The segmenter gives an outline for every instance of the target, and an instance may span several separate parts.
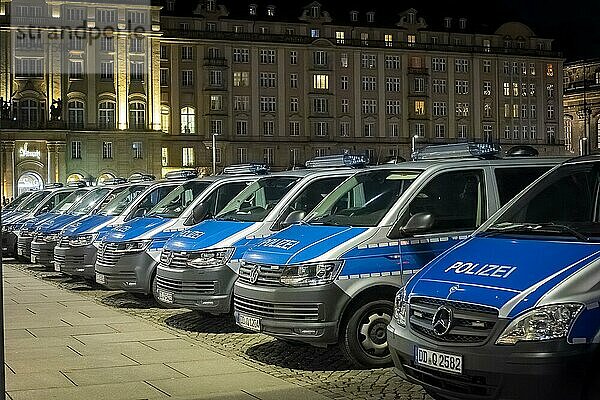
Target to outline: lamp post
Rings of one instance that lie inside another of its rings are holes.
[[[412,136],[411,141],[411,156],[416,150],[416,140],[418,139],[419,135],[416,134]]]
[[[212,136],[212,175],[216,175],[216,136],[219,134],[215,133]]]

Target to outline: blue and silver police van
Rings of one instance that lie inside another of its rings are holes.
[[[378,367],[391,364],[392,360],[387,346],[386,327],[392,318],[394,296],[410,277],[432,259],[469,235],[514,195],[543,173],[558,163],[558,159],[526,158],[496,159],[499,149],[490,145],[460,144],[425,148],[416,155],[417,161],[383,165],[355,174],[327,196],[305,220],[273,235],[247,251],[243,258],[234,290],[234,315],[239,326],[290,341],[299,341],[318,346],[325,346],[338,343],[349,360],[358,367]]]
[[[260,163],[226,167],[223,175],[208,176],[186,182],[171,192],[142,218],[137,218],[115,227],[103,236],[98,248],[95,266],[96,282],[112,289],[120,289],[136,294],[154,294],[156,269],[163,246],[172,235],[217,214],[229,201],[261,175],[268,173],[268,168]]]
[[[19,195],[11,202],[7,205],[2,206],[0,217],[2,221],[11,214],[19,209],[26,201],[28,197],[32,195],[36,191],[25,191]]]
[[[570,399],[585,400],[600,399],[600,155],[571,159],[542,177],[511,201],[469,238],[434,260],[417,273],[396,296],[394,317],[388,328],[388,338],[394,363],[400,375],[423,386],[436,399]]]
[[[306,169],[281,172],[259,179],[243,191],[227,205],[216,216],[174,236],[166,243],[161,256],[157,274],[157,293],[159,301],[170,306],[189,308],[214,314],[229,313],[231,309],[233,285],[236,279],[241,257],[248,247],[288,225],[301,219],[309,212],[329,193],[349,176],[356,172],[355,167],[363,167],[367,160],[363,157],[343,155],[317,158],[308,162]]]
[[[104,234],[108,233],[111,229],[135,218],[144,216],[165,197],[185,181],[196,177],[198,175],[189,171],[174,171],[167,173],[164,180],[152,181],[152,177],[144,175],[128,180],[135,183],[124,190],[97,212],[67,226],[62,231],[57,245],[54,249],[54,270],[70,275],[82,276],[88,279],[95,279],[95,265],[97,248],[94,244],[100,242]]]
[[[52,269],[54,265],[53,260],[54,247],[56,246],[62,230],[68,225],[87,216],[95,212],[109,202],[116,196],[123,191],[127,189],[129,185],[124,178],[116,178],[107,182],[102,186],[91,189],[85,196],[71,206],[67,212],[45,221],[35,228],[32,233],[33,240],[25,243],[29,243],[24,252],[25,257],[29,255],[33,263],[37,263]],[[19,241],[19,246],[21,246],[22,239],[20,236]]]
[[[59,183],[47,185],[44,189],[35,192],[26,198],[28,199],[14,212],[2,220],[2,249],[4,256],[24,258],[28,261],[30,255],[19,254],[17,244],[20,231],[27,221],[50,211],[77,188],[71,187],[66,187]]]
[[[17,250],[22,256],[20,260],[30,262],[31,248],[34,233],[38,228],[44,224],[50,224],[57,220],[62,218],[66,213],[88,193],[91,188],[85,186],[85,183],[78,183],[68,185],[77,188],[73,191],[50,211],[35,217],[27,221],[17,233]]]

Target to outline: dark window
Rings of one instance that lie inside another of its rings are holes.
[[[236,196],[244,189],[248,186],[249,183],[243,182],[236,182],[223,185],[215,192],[216,199],[214,203],[214,215],[219,212]]]
[[[473,231],[486,219],[485,213],[485,185],[482,170],[472,170],[470,171],[460,171],[444,173],[432,179],[416,196],[411,202],[406,213],[402,218],[404,225],[414,215],[418,213],[429,213],[433,215],[434,223],[430,233]]]
[[[522,190],[545,172],[549,170],[549,167],[518,167],[516,168],[499,168],[495,169],[495,175],[497,183],[499,198],[501,206],[505,204],[518,194]]]

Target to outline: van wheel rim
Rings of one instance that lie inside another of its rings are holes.
[[[373,357],[382,358],[386,357],[389,353],[387,342],[387,334],[386,332],[387,326],[391,321],[391,315],[384,311],[371,313],[368,318],[362,320],[363,324],[359,326],[359,341],[364,351],[369,355]]]

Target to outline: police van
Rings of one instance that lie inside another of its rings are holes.
[[[42,226],[47,226],[55,221],[62,219],[65,215],[69,215],[69,210],[86,196],[92,187],[87,187],[82,181],[68,185],[77,188],[73,191],[50,211],[35,217],[24,223],[17,236],[17,248],[19,253],[23,256],[21,261],[30,261],[31,247],[36,230]]]
[[[416,161],[378,166],[352,176],[328,196],[302,222],[277,233],[253,247],[244,255],[234,291],[235,317],[238,325],[279,338],[322,346],[338,343],[349,360],[358,367],[379,367],[392,363],[387,345],[386,328],[392,317],[394,296],[406,280],[433,258],[470,234],[515,194],[557,163],[558,159],[526,158],[497,159],[499,148],[491,145],[461,144],[427,147],[415,155]]]
[[[268,173],[268,167],[259,163],[226,167],[223,175],[211,176],[190,180],[175,188],[143,217],[133,219],[115,227],[105,234],[97,245],[97,252],[95,266],[96,282],[112,289],[120,289],[133,293],[152,294],[155,284],[156,268],[162,248],[167,240],[174,234],[217,214],[229,201],[261,175]]]
[[[402,376],[421,385],[437,399],[600,399],[600,156],[588,156],[571,160],[551,171],[510,202],[468,239],[428,264],[396,295],[394,317],[388,328],[388,338],[395,365]]]
[[[157,294],[160,301],[171,306],[182,307],[218,314],[230,312],[233,286],[236,279],[241,257],[248,247],[289,225],[300,220],[309,212],[329,193],[349,176],[356,172],[355,168],[366,166],[366,157],[347,155],[319,157],[309,161],[306,169],[281,172],[259,179],[233,199],[214,219],[208,220],[174,236],[165,245],[157,271]]]
[[[32,262],[40,264],[49,268],[53,269],[53,252],[60,236],[61,230],[66,226],[96,211],[113,199],[116,196],[127,189],[130,186],[124,178],[117,178],[105,182],[103,186],[91,189],[87,194],[74,204],[65,212],[45,221],[38,225],[30,228],[31,239],[24,241],[26,249],[24,255],[25,257],[29,256]],[[19,246],[21,246],[23,238],[19,237]]]
[[[7,205],[3,205],[1,209],[0,218],[2,221],[13,213],[19,210],[25,202],[35,191],[26,191],[17,196],[14,200]]]
[[[18,239],[21,230],[27,221],[47,213],[68,196],[72,192],[77,189],[74,187],[66,187],[59,183],[54,183],[46,186],[43,190],[36,191],[28,197],[22,206],[5,218],[2,219],[2,248],[3,256],[15,256],[29,260],[29,254],[17,248]]]
[[[54,249],[54,269],[68,275],[82,276],[87,279],[95,279],[95,270],[96,248],[93,244],[101,239],[102,235],[114,227],[134,218],[143,216],[165,196],[182,183],[182,179],[189,179],[197,174],[185,177],[178,174],[172,177],[173,173],[167,173],[166,180],[154,181],[154,176],[150,175],[138,174],[129,178],[128,182],[132,184],[95,212],[88,216],[66,226],[61,232],[57,245]]]

